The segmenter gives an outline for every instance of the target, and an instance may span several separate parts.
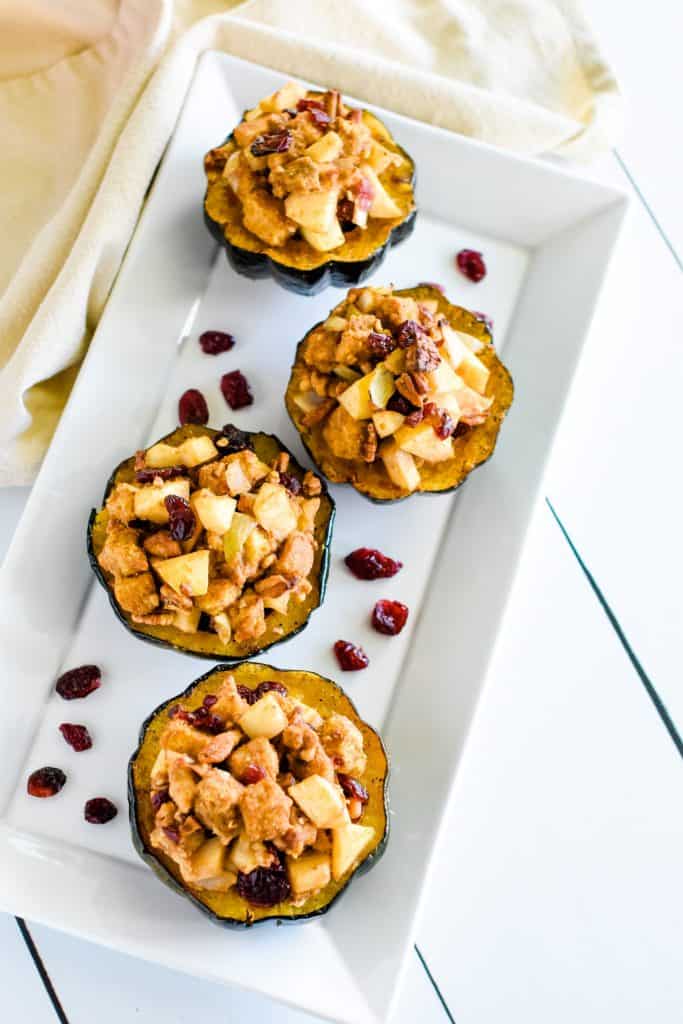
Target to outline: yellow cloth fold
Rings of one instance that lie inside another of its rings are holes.
[[[613,143],[622,123],[619,91],[575,0],[344,0],[248,0],[244,3],[221,0],[77,0],[8,0],[0,13],[0,125],[4,149],[0,165],[0,223],[4,231],[0,257],[0,485],[30,483],[49,442],[88,341],[96,325],[138,217],[149,180],[169,138],[200,52],[214,48],[329,86],[405,114],[527,155],[553,151],[584,160]]]

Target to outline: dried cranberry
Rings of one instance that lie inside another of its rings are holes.
[[[135,476],[137,483],[145,484],[151,483],[157,478],[164,480],[168,480],[187,474],[187,469],[182,466],[175,466],[153,469],[148,468],[136,470]]]
[[[253,398],[247,381],[243,374],[238,369],[222,376],[220,386],[223,396],[232,409],[236,410],[252,404]]]
[[[209,414],[206,400],[200,391],[196,389],[187,389],[179,399],[178,410],[179,424],[184,425],[189,423],[193,424],[204,425],[208,422]]]
[[[81,752],[92,747],[92,739],[86,726],[77,724],[63,723],[59,725],[59,729],[67,743],[77,752]]]
[[[275,153],[282,153],[288,151],[292,142],[292,134],[287,128],[264,133],[255,138],[250,147],[252,155],[256,157],[264,156]]]
[[[441,283],[426,281],[422,281],[417,287],[426,287],[438,290],[441,294],[445,294],[445,288]]]
[[[242,773],[240,777],[240,780],[243,785],[251,785],[257,783],[266,777],[266,773],[262,767],[256,764],[249,764]]]
[[[283,696],[287,696],[288,692],[286,687],[281,683],[277,681],[263,681],[255,688],[254,692],[256,696],[256,700],[260,699],[265,693],[273,691],[277,692]]]
[[[461,273],[471,281],[476,283],[483,279],[487,272],[483,257],[480,252],[468,249],[463,249],[456,254],[456,264]]]
[[[435,433],[439,439],[444,440],[450,437],[455,429],[455,424],[449,413],[445,410],[434,407],[434,409],[429,416]]]
[[[341,669],[345,671],[357,671],[366,668],[369,663],[369,658],[360,646],[339,639],[334,645],[334,652]]]
[[[195,515],[188,501],[183,497],[171,494],[164,497],[164,504],[169,516],[169,531],[173,539],[180,541],[187,540],[193,533],[196,527],[196,520]]]
[[[484,324],[491,335],[493,332],[494,326],[494,322],[492,318],[486,314],[478,311],[472,311],[472,315],[478,320]]]
[[[46,798],[56,795],[63,787],[66,781],[66,774],[58,768],[46,766],[33,772],[29,777],[27,783],[27,792],[32,796],[42,798]]]
[[[84,817],[87,822],[94,824],[104,824],[113,819],[119,813],[117,808],[107,797],[95,797],[86,801],[84,808]]]
[[[340,223],[342,230],[346,232],[353,230],[356,226],[353,220],[355,210],[355,206],[352,200],[347,197],[340,199],[337,205],[337,217]]]
[[[218,699],[217,695],[209,694],[204,697],[202,702],[202,706],[208,709],[212,707],[217,703]]]
[[[237,684],[237,690],[239,695],[244,701],[250,705],[254,704],[258,698],[255,690],[241,684]]]
[[[155,813],[169,798],[169,793],[168,789],[154,791],[151,795],[151,803]]]
[[[298,478],[285,472],[280,472],[279,477],[280,477],[280,481],[287,489],[291,494],[296,495],[300,494],[302,490],[302,483]]]
[[[424,332],[420,325],[416,321],[408,320],[400,324],[394,334],[397,345],[401,348],[406,348],[417,342],[418,338],[422,336]]]
[[[452,433],[452,437],[456,439],[468,433],[469,427],[468,425],[461,421],[460,420]]]
[[[390,398],[386,406],[387,410],[397,412],[403,415],[409,415],[416,410],[417,407],[413,405],[410,401],[398,392],[395,392]]]
[[[350,799],[357,799],[363,804],[367,803],[369,799],[369,795],[367,791],[360,781],[353,777],[338,771],[337,776],[340,785],[346,797]]]
[[[358,548],[345,557],[345,564],[357,578],[365,580],[374,580],[380,578],[389,578],[395,576],[403,566],[402,562],[392,559],[376,549],[364,548]]]
[[[249,904],[260,907],[271,907],[287,900],[291,894],[291,889],[284,865],[278,860],[272,867],[258,867],[246,874],[239,871],[237,878],[236,887],[239,894]]]
[[[297,112],[304,112],[314,109],[323,110],[325,109],[323,102],[320,100],[303,98],[297,101]]]
[[[383,359],[393,351],[396,347],[396,343],[391,335],[384,334],[373,331],[369,333],[367,341],[368,347],[373,358]]]
[[[189,711],[177,705],[170,709],[169,716],[173,718],[177,718],[202,731],[217,734],[224,731],[224,722],[217,716],[212,714],[207,706],[201,706],[193,711]]]
[[[386,635],[395,635],[401,632],[407,620],[409,611],[408,607],[400,602],[388,600],[380,600],[375,604],[372,615],[372,624],[375,630]]]
[[[222,429],[220,433],[215,439],[215,444],[219,448],[222,455],[231,454],[243,450],[254,450],[254,446],[249,434],[239,429],[231,424],[226,424]]]
[[[203,352],[210,355],[216,355],[231,350],[235,343],[234,337],[230,334],[225,332],[213,330],[209,330],[202,333],[199,337],[199,344]]]
[[[178,830],[174,828],[164,826],[162,830],[166,835],[172,842],[177,843],[180,841],[180,834]]]
[[[425,414],[423,408],[419,407],[406,416],[405,423],[408,426],[417,426],[423,419]]]
[[[84,698],[97,689],[101,683],[101,673],[99,667],[95,665],[84,665],[63,673],[58,679],[56,685],[56,691],[63,699],[68,700]]]

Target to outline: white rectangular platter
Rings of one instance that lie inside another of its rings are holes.
[[[283,75],[224,55],[206,53],[201,61],[126,259],[4,565],[0,582],[0,663],[3,694],[0,739],[6,762],[0,781],[0,907],[187,972],[252,989],[330,1019],[359,1024],[387,1019],[391,1010],[442,817],[493,649],[549,450],[626,205],[623,194],[540,162],[524,160],[384,111],[378,113],[417,163],[419,216],[413,236],[390,252],[372,280],[404,287],[424,279],[443,283],[450,300],[493,316],[495,340],[514,376],[517,396],[494,458],[457,495],[418,497],[386,508],[372,505],[348,489],[332,488],[338,507],[328,597],[305,631],[266,659],[282,667],[306,667],[332,677],[346,687],[364,717],[383,731],[392,761],[391,796],[392,838],[375,871],[356,881],[326,919],[303,926],[232,932],[215,927],[160,884],[137,859],[129,840],[124,769],[148,711],[207,669],[206,662],[155,649],[130,637],[113,617],[104,592],[93,584],[85,554],[86,520],[115,463],[175,427],[179,394],[198,386],[207,398],[214,427],[227,422],[276,433],[306,462],[282,401],[295,344],[344,294],[331,289],[312,299],[291,294],[270,280],[250,281],[233,273],[202,225],[203,152],[223,139],[244,109],[282,84]],[[360,545],[377,546],[405,562],[403,571],[391,581],[362,585],[346,572],[342,556]],[[101,665],[104,685],[76,709],[55,696],[52,685],[60,671],[90,661]],[[384,596],[402,599],[411,609],[409,625],[398,638],[381,637],[367,626],[372,603]],[[69,783],[53,801],[34,801],[25,794],[26,772],[46,763],[65,769]],[[252,407],[232,415],[218,390],[220,375],[237,367],[247,374],[256,399]],[[371,658],[366,672],[344,675],[335,664],[330,647],[339,637],[362,643]],[[483,250],[490,273],[476,286],[457,274],[452,257],[463,246]],[[93,795],[109,795],[122,812],[111,824],[97,829],[82,820],[83,801]],[[94,749],[79,755],[68,750],[55,727],[76,715],[94,734]],[[208,328],[228,330],[238,339],[233,351],[213,359],[200,352],[196,337]]]

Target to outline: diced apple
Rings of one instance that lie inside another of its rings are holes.
[[[339,880],[348,872],[367,850],[375,837],[375,830],[371,827],[349,823],[334,829],[332,835],[332,875],[335,881]]]
[[[402,450],[432,463],[444,461],[453,458],[453,450],[451,438],[440,439],[429,422],[424,422],[414,427],[402,426],[395,435],[395,441]]]
[[[287,869],[289,880],[293,893],[298,896],[324,888],[330,882],[331,872],[330,855],[326,852],[309,851],[296,858],[287,856]]]
[[[375,140],[372,140],[369,158],[369,163],[378,175],[383,173],[390,165],[401,161],[400,155],[392,152]]]
[[[265,844],[259,841],[250,841],[247,837],[245,832],[241,832],[229,848],[228,865],[238,871],[248,874],[257,867],[268,867],[273,861],[273,855]]]
[[[221,643],[225,646],[229,644],[232,638],[232,627],[227,614],[224,611],[213,616],[211,620],[211,624]]]
[[[411,492],[417,489],[420,483],[420,475],[412,455],[398,447],[393,437],[384,441],[380,447],[380,454],[389,478],[402,490]]]
[[[281,484],[273,484],[266,482],[260,488],[254,501],[253,512],[256,519],[265,530],[271,533],[278,539],[282,539],[290,534],[296,528],[298,520],[298,511],[293,504],[286,489]]]
[[[289,194],[285,201],[285,212],[287,217],[302,227],[315,232],[326,233],[336,216],[338,189],[327,189],[318,191],[296,191]]]
[[[145,466],[151,468],[166,468],[182,464],[179,452],[179,446],[172,446],[160,441],[145,452]]]
[[[283,111],[289,108],[296,108],[298,100],[304,98],[306,94],[305,88],[298,83],[293,81],[289,81],[275,93],[260,102],[259,106],[262,111],[273,112],[278,112]]]
[[[158,787],[166,784],[168,780],[168,768],[166,758],[166,751],[162,748],[157,755],[153,764],[150,774],[150,780],[153,787]]]
[[[292,786],[288,790],[288,794],[318,828],[335,828],[349,821],[345,798],[340,788],[332,784],[328,780],[317,774],[313,774]]]
[[[335,131],[329,131],[306,149],[305,154],[318,163],[330,162],[336,159],[341,153],[343,146],[341,137]]]
[[[374,193],[372,202],[368,212],[371,217],[387,219],[401,216],[401,210],[388,193],[380,181],[374,169],[370,165],[366,164],[361,167],[362,173],[369,181]]]
[[[218,836],[214,836],[203,843],[192,856],[191,860],[192,872],[195,879],[199,881],[206,879],[215,878],[223,874],[225,870],[226,848]]]
[[[372,415],[373,423],[379,437],[384,438],[392,435],[400,428],[404,421],[405,416],[400,413],[389,410],[382,410]]]
[[[454,370],[447,360],[442,359],[436,369],[426,374],[430,390],[433,392],[452,392],[463,386],[463,380]]]
[[[457,392],[447,392],[443,393],[438,393],[432,396],[430,400],[440,409],[446,411],[450,416],[453,421],[454,426],[457,425],[461,415],[461,411],[457,396]]]
[[[306,723],[312,726],[317,731],[323,726],[323,718],[316,709],[302,702],[296,702],[296,708],[299,712]]]
[[[485,393],[489,377],[489,370],[485,365],[474,353],[464,339],[468,337],[445,324],[442,327],[447,354],[453,368],[467,385],[481,394]]]
[[[230,528],[236,505],[236,500],[228,495],[217,495],[208,489],[202,488],[192,495],[191,504],[204,529],[220,535],[225,534]]]
[[[251,739],[261,737],[272,739],[284,730],[287,725],[287,717],[276,697],[271,693],[266,693],[241,716],[238,723],[243,732]]]
[[[165,483],[161,486],[149,485],[138,488],[134,495],[134,510],[135,518],[147,520],[159,524],[167,524],[169,517],[164,502],[165,496],[176,495],[185,499],[189,500],[190,486],[189,480],[185,478],[178,478]]]
[[[201,611],[198,607],[194,606],[192,608],[186,609],[178,609],[175,614],[173,625],[176,629],[189,634],[197,632],[201,615]]]
[[[341,379],[350,382],[360,379],[362,375],[359,371],[354,370],[352,367],[342,364],[338,364],[333,367],[333,373]]]
[[[199,435],[197,436],[188,438],[180,445],[178,450],[181,456],[182,464],[189,469],[211,460],[217,456],[218,452],[211,438],[205,435]]]
[[[156,562],[154,567],[159,576],[176,592],[190,596],[199,596],[207,593],[209,578],[209,549],[201,550]]]
[[[304,238],[316,251],[325,252],[335,249],[344,244],[345,238],[336,216],[329,226],[326,231],[316,231],[309,228],[301,227],[301,233]]]
[[[263,595],[264,608],[273,610],[285,615],[287,611],[292,592],[290,591],[286,591],[280,595],[275,597],[267,595]]]
[[[256,520],[250,516],[239,512],[235,512],[232,518],[230,528],[223,538],[224,555],[226,562],[232,561],[241,551],[249,535],[257,526]]]
[[[354,419],[369,419],[377,409],[384,408],[395,389],[393,375],[380,363],[375,369],[350,385],[339,397],[339,402]]]
[[[393,374],[398,375],[406,371],[406,359],[405,350],[396,347],[383,361],[386,368],[390,370]]]

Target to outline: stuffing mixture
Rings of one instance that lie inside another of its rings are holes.
[[[252,449],[248,434],[227,427],[213,440],[208,434],[188,437],[178,446],[161,442],[136,456],[136,483],[118,483],[105,501],[108,517],[105,542],[98,556],[99,565],[108,575],[118,605],[137,624],[173,627],[188,634],[203,630],[216,632],[222,644],[253,644],[264,634],[269,609],[285,614],[291,602],[303,602],[309,594],[317,544],[314,537],[315,521],[320,504],[321,482],[309,472],[302,481],[289,473],[289,454],[282,452],[271,466],[261,461]]]
[[[410,493],[420,487],[422,465],[444,462],[454,457],[454,437],[486,421],[494,398],[486,395],[490,371],[478,356],[487,345],[481,339],[454,329],[438,310],[438,302],[394,294],[392,288],[352,288],[345,299],[336,306],[326,321],[309,333],[300,348],[292,376],[294,402],[297,407],[302,430],[320,429],[325,445],[334,457],[351,462],[380,463],[391,481],[402,490]]]
[[[226,673],[214,694],[207,695],[199,708],[190,712],[176,704],[160,739],[160,749],[150,773],[149,786],[155,821],[149,843],[175,862],[185,883],[199,889],[227,892],[233,887],[249,904],[267,906],[287,901],[299,905],[349,872],[372,845],[375,829],[359,824],[368,795],[359,778],[367,767],[362,733],[349,718],[335,712],[324,718],[313,708],[289,696],[286,688],[277,681],[261,683],[254,689],[236,684],[234,676]]]
[[[401,220],[411,207],[390,194],[412,195],[412,165],[390,140],[380,123],[343,103],[338,92],[313,93],[292,81],[247,113],[226,144],[207,153],[204,166],[210,181],[221,175],[240,204],[242,227],[272,248],[283,248],[292,237],[303,238],[317,253],[334,250],[345,244],[348,233],[366,230],[372,220]]]

